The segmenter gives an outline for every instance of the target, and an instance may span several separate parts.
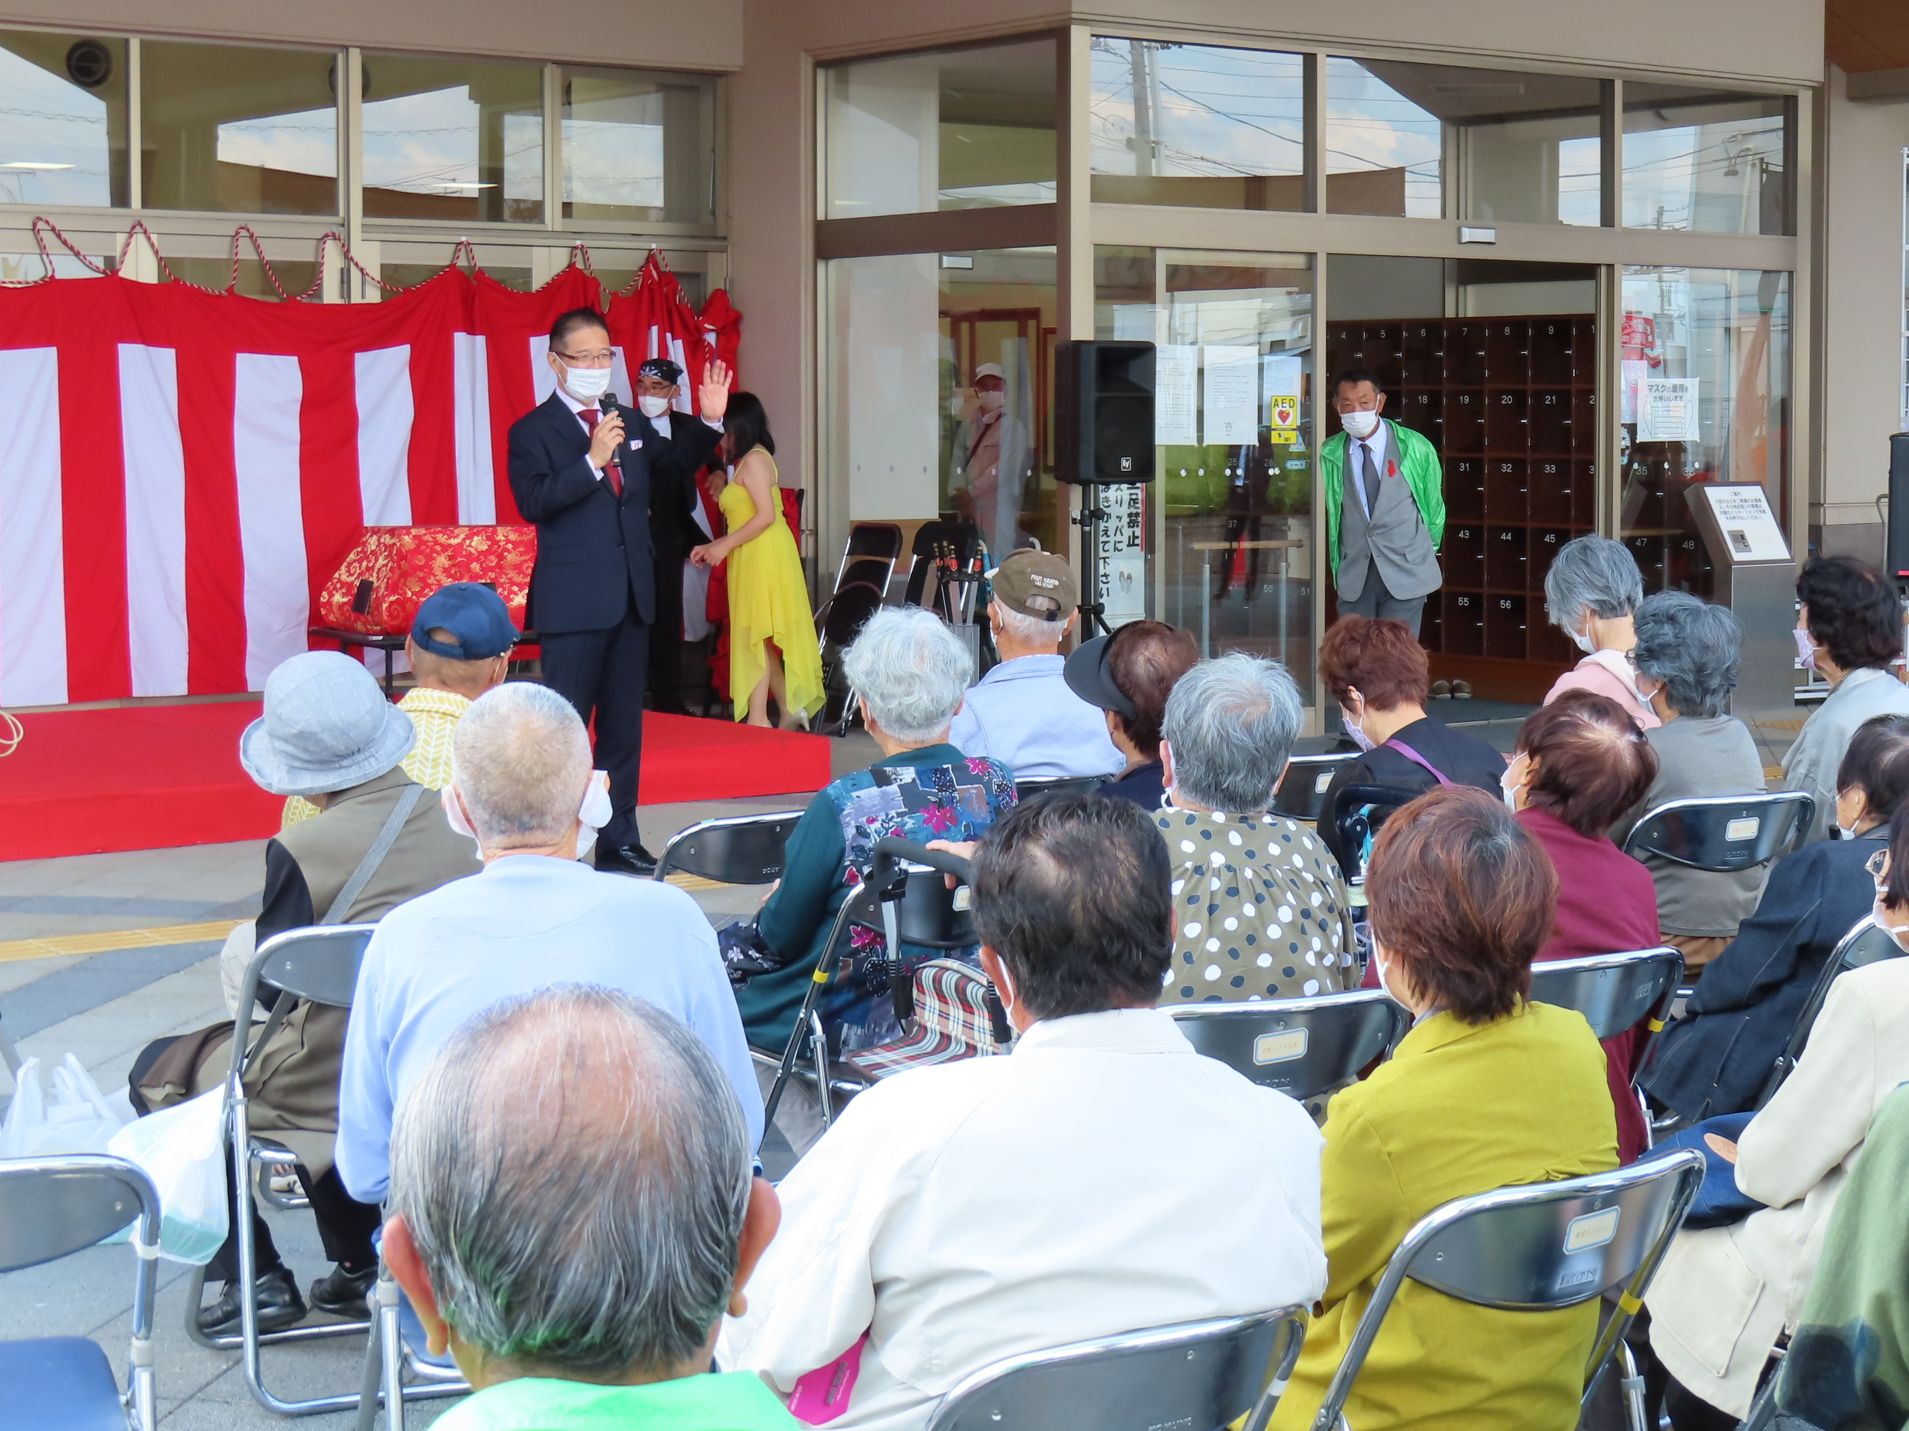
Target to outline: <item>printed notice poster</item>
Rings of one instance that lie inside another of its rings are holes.
[[[1098,596],[1108,625],[1111,629],[1146,616],[1144,535],[1146,488],[1135,483],[1105,487],[1101,493],[1102,518],[1096,531]]]
[[[1280,354],[1261,357],[1262,399],[1265,405],[1270,444],[1275,445],[1294,445],[1299,437],[1299,397],[1301,381],[1301,357],[1296,354]]]
[[[1719,484],[1694,487],[1709,503],[1732,561],[1738,563],[1789,560],[1790,552],[1763,488],[1760,484]]]
[[[1258,352],[1252,347],[1206,345],[1203,351],[1205,371],[1204,418],[1204,445],[1242,445],[1256,442],[1259,401]]]
[[[1156,444],[1161,446],[1197,444],[1197,351],[1194,346],[1167,344],[1156,348],[1155,386]]]
[[[1638,442],[1686,442],[1699,440],[1698,403],[1699,379],[1645,377],[1638,386]]]

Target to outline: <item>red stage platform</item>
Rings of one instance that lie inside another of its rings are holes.
[[[261,709],[255,701],[22,714],[24,738],[13,756],[0,761],[0,861],[264,838],[277,829],[283,801],[254,787],[237,760],[239,734]],[[641,791],[643,805],[814,792],[830,780],[830,747],[826,737],[751,728],[730,721],[654,715],[647,716]],[[653,848],[664,832],[651,832]]]

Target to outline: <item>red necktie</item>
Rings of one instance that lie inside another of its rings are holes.
[[[620,471],[620,464],[613,461],[605,469],[614,495],[620,500],[623,492],[623,483]],[[581,409],[579,414],[584,421],[589,434],[593,435],[601,419],[600,410],[593,408]]]

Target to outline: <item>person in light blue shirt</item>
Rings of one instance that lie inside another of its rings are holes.
[[[452,783],[441,795],[451,826],[477,840],[484,869],[398,907],[381,921],[362,962],[343,1053],[336,1163],[344,1183],[361,1202],[378,1203],[388,1191],[392,1112],[410,1084],[463,1022],[500,1002],[553,985],[592,985],[643,998],[680,1020],[706,1044],[737,1094],[752,1151],[763,1135],[762,1101],[733,995],[708,921],[687,893],[665,884],[592,869],[578,857],[609,810],[602,775],[591,770],[588,739],[573,706],[547,687],[521,681],[499,687],[472,704],[454,736]]]
[[[949,729],[949,742],[965,756],[991,758],[1010,768],[1017,779],[1112,776],[1126,764],[1108,735],[1103,712],[1077,696],[1065,683],[1059,647],[1077,621],[1079,582],[1064,560],[1049,553],[1024,548],[1009,555],[992,575],[993,598],[988,609],[1000,662],[968,692]]]

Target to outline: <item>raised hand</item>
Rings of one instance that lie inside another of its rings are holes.
[[[732,371],[723,361],[717,359],[704,366],[701,383],[698,388],[698,402],[702,417],[711,422],[720,421],[726,413],[733,377]]]

